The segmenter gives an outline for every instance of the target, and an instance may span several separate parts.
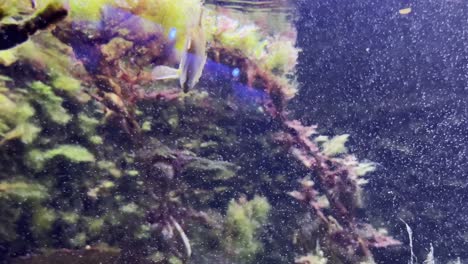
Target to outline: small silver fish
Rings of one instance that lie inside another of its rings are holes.
[[[153,69],[152,74],[153,80],[174,79],[179,78],[181,88],[186,92],[194,87],[200,79],[207,58],[206,49],[206,36],[202,24],[203,8],[201,5],[199,20],[193,29],[189,31],[186,43],[178,69],[166,66],[157,66]]]

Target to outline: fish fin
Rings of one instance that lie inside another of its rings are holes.
[[[179,78],[179,73],[180,73],[179,69],[176,69],[171,67],[160,65],[162,66],[156,66],[152,71],[152,76],[153,80],[158,80],[175,79]]]
[[[198,23],[198,25],[201,29],[203,26],[203,18],[204,8],[203,10],[204,1],[201,2],[201,3]]]
[[[188,68],[187,62],[189,54],[188,51],[191,44],[191,38],[192,37],[188,36],[186,42],[185,50],[183,52],[180,63],[179,64],[179,80],[181,88],[185,89],[185,84],[187,80],[187,66]]]
[[[183,89],[183,92],[186,93],[188,92],[191,87],[186,83],[182,83],[181,85]]]
[[[191,46],[192,41],[191,36],[188,36],[186,40],[185,46],[179,65],[179,72],[181,73],[186,66],[187,60],[188,52]]]
[[[184,91],[188,91],[188,90],[193,88],[198,82],[202,75],[203,71],[206,61],[207,57],[205,53],[200,60],[199,65],[193,73],[191,79],[185,82],[185,84]]]

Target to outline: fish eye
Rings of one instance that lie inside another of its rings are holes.
[[[168,37],[170,41],[171,41],[175,39],[177,34],[177,30],[176,28],[172,28],[169,30]]]
[[[238,68],[236,68],[232,70],[232,76],[234,77],[238,77],[240,74],[240,69]]]

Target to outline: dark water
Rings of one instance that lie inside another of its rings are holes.
[[[467,260],[467,247],[468,215],[466,211],[468,163],[468,106],[466,102],[468,95],[468,5],[466,1],[355,1],[344,4],[339,1],[298,1],[298,44],[304,51],[299,57],[298,77],[302,87],[297,98],[297,115],[308,122],[317,123],[324,129],[332,133],[352,133],[352,149],[361,155],[381,164],[367,186],[370,218],[377,218],[399,234],[401,239],[405,240],[404,224],[398,218],[404,219],[413,228],[415,249],[420,255],[429,249],[430,243],[434,245],[436,257],[448,259],[458,256]],[[399,15],[399,10],[410,6],[412,10],[408,15]]]

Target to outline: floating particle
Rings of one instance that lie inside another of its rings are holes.
[[[169,32],[168,37],[170,41],[175,40],[176,36],[177,36],[177,32],[176,28],[171,28]]]
[[[238,77],[240,73],[240,69],[238,68],[236,68],[232,70],[232,76],[234,77]]]
[[[411,7],[407,7],[409,8],[404,8],[399,10],[399,14],[403,15],[407,15],[411,13],[412,10]]]

